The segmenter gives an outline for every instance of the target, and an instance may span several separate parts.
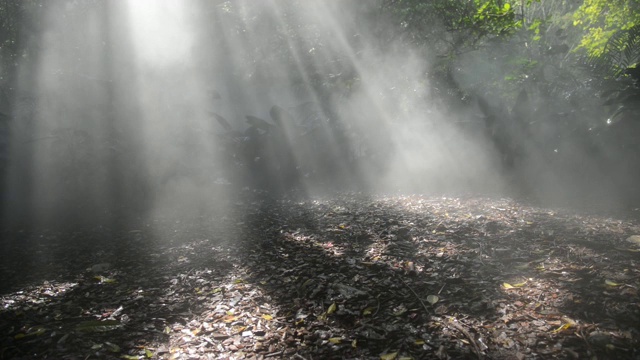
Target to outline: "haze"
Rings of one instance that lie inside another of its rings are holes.
[[[228,204],[250,197],[315,197],[350,191],[371,194],[393,193],[526,195],[544,203],[551,201],[562,204],[577,199],[592,199],[615,208],[626,195],[618,193],[621,184],[604,181],[613,172],[626,170],[613,166],[605,171],[597,165],[580,166],[580,176],[573,176],[564,164],[583,164],[591,158],[580,142],[555,143],[554,130],[541,127],[523,129],[513,124],[517,116],[535,122],[555,114],[537,93],[530,92],[517,110],[514,96],[507,100],[476,89],[494,63],[473,53],[461,54],[449,72],[452,84],[472,90],[459,96],[458,102],[442,97],[448,90],[431,75],[441,72],[440,48],[419,46],[403,38],[387,39],[385,29],[394,25],[392,17],[375,16],[380,2],[267,1],[193,2],[139,0],[116,2],[49,2],[33,8],[31,33],[22,40],[25,46],[39,49],[37,57],[20,58],[15,95],[6,111],[15,119],[10,129],[10,153],[4,184],[4,223],[9,226],[73,226],[148,221],[158,216],[219,216]],[[510,50],[503,45],[490,50],[496,59]],[[548,160],[562,145],[563,159],[556,164]],[[575,103],[576,112],[585,104]],[[606,157],[607,149],[597,150]]]

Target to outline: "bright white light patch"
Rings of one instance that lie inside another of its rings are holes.
[[[161,66],[166,66],[178,62],[187,57],[193,45],[192,29],[188,26],[186,10],[187,2],[163,0],[133,0],[127,2],[131,20],[130,24],[134,46],[141,62]]]

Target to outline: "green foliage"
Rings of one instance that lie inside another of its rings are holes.
[[[573,27],[571,17],[578,5],[562,1],[548,1],[543,3],[533,2],[519,9],[523,26],[508,37],[502,37],[483,42],[475,54],[464,59],[463,73],[467,78],[475,93],[488,94],[511,104],[522,88],[526,88],[538,102],[543,97],[553,103],[558,103],[558,112],[569,111],[561,108],[561,104],[567,104],[567,98],[584,97],[591,94],[579,80],[581,68],[577,66],[576,55],[569,51],[577,45],[581,34],[578,29]]]
[[[516,7],[520,2],[516,1],[482,0],[465,1],[461,0],[437,0],[428,2],[416,0],[385,0],[383,7],[398,19],[408,38],[415,43],[438,45],[441,55],[459,54],[475,48],[481,40],[491,37],[510,35],[523,26],[515,11]]]
[[[500,35],[509,34],[522,26],[522,20],[516,20],[514,11],[509,1],[501,5],[501,1],[497,1],[475,0],[475,2],[477,9],[471,20],[470,26],[480,29],[487,34]]]
[[[620,30],[610,37],[603,48],[603,52],[598,56],[591,56],[589,62],[597,72],[611,79],[610,88],[601,95],[605,98],[604,105],[611,107],[612,112],[607,122],[610,124],[629,119],[637,120],[640,115],[640,72],[638,66],[640,62],[640,24],[625,30]]]
[[[533,41],[539,41],[541,38],[541,34],[540,36],[541,30],[541,26],[544,22],[540,19],[536,19],[528,26],[527,30],[531,31],[534,34],[532,38]]]
[[[585,49],[589,56],[599,56],[603,54],[609,39],[620,30],[627,30],[640,23],[640,3],[636,0],[585,0],[580,7],[574,14],[573,19],[573,24],[581,28],[585,33],[581,39],[580,48]]]
[[[636,67],[640,61],[640,23],[626,30],[620,30],[613,34],[604,45],[602,53],[597,56],[591,56],[589,60],[590,64],[603,73],[615,77],[622,75],[627,69]]]

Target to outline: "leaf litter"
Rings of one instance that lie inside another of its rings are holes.
[[[1,267],[2,283],[0,318],[0,358],[204,359],[344,359],[494,359],[639,358],[640,282],[637,247],[638,219],[608,217],[525,205],[509,199],[406,196],[369,197],[346,193],[331,199],[295,200],[258,200],[239,202],[222,215],[182,223],[164,219],[121,231],[100,228],[76,233],[50,232],[5,234],[3,246],[7,260]]]

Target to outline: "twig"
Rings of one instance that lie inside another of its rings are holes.
[[[428,308],[420,298],[418,294],[401,278],[400,279],[400,280],[414,295],[423,307],[428,314],[431,314],[431,312]]]
[[[465,335],[465,336],[471,343],[473,347],[474,352],[477,356],[479,359],[483,359],[483,356],[479,346],[478,345],[474,337],[464,328],[451,318],[450,318],[448,323],[451,325],[456,329]]]
[[[584,341],[586,345],[586,347],[589,351],[593,351],[592,348],[591,344],[583,333],[582,329],[578,329],[575,333],[576,336]]]
[[[372,315],[373,318],[378,312],[380,308],[380,302],[379,298],[381,294],[378,294],[377,298],[376,296],[377,304],[376,310]]]
[[[202,336],[201,338],[206,342],[213,346],[217,346],[216,345],[213,341],[213,340],[206,336]]]
[[[283,354],[285,352],[282,350],[280,351],[279,351],[267,354],[263,357],[268,358],[279,356]]]

